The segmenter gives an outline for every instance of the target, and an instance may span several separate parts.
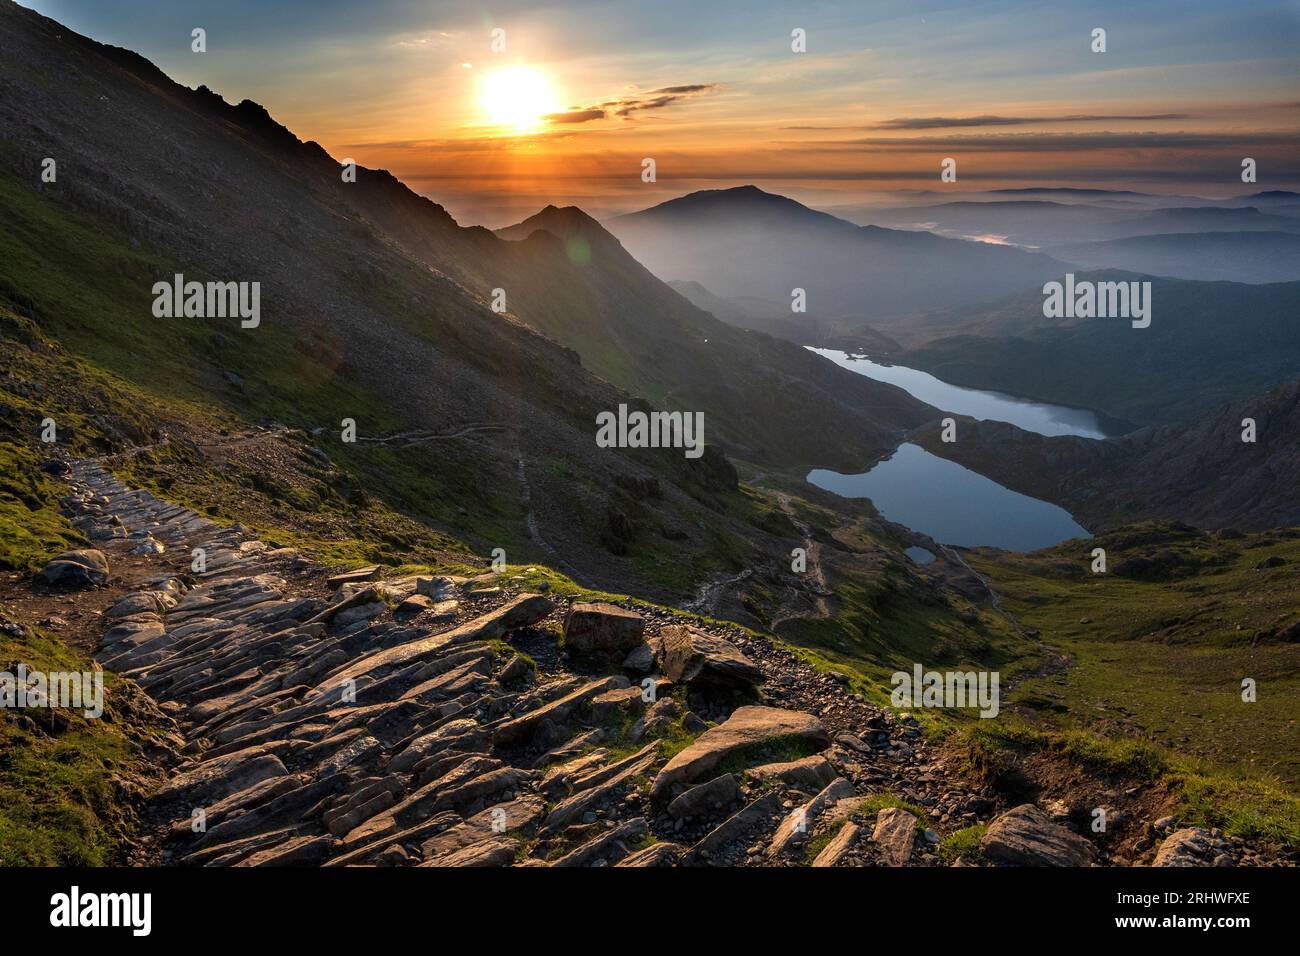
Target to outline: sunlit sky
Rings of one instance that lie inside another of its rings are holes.
[[[1300,2],[924,2],[785,3],[745,2],[418,2],[414,0],[166,0],[23,0],[24,4],[100,41],[137,50],[188,87],[206,84],[232,102],[254,99],[302,138],[318,141],[334,156],[386,169],[448,208],[460,221],[502,225],[549,203],[576,202],[597,216],[642,207],[691,190],[754,183],[827,209],[888,191],[938,189],[941,159],[958,159],[958,190],[1053,185],[1141,189],[1210,195],[1300,186]],[[1240,183],[1240,161],[1248,155],[1260,164],[1257,187]],[[207,53],[191,52],[191,29],[206,29]],[[658,183],[641,182],[641,161],[655,158]],[[791,30],[806,30],[807,53],[791,52]],[[1105,54],[1090,50],[1095,27],[1107,30]],[[492,51],[492,30],[505,30],[505,50]]]

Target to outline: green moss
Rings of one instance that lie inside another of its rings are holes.
[[[58,509],[58,488],[39,469],[39,456],[33,449],[14,444],[0,443],[0,568],[11,570],[36,570],[55,553],[84,545],[86,541],[70,524]]]
[[[820,752],[821,748],[804,738],[797,735],[781,735],[764,742],[742,746],[732,751],[718,763],[711,773],[715,776],[731,773],[740,773],[752,767],[764,764],[796,761]]]
[[[959,737],[965,748],[968,769],[993,779],[1013,768],[1023,754],[1045,750],[1086,769],[1115,777],[1124,782],[1161,783],[1179,798],[1173,813],[1183,824],[1219,827],[1232,836],[1274,844],[1289,849],[1300,847],[1300,799],[1275,779],[1244,777],[1208,767],[1207,762],[1172,754],[1139,741],[1109,739],[1079,731],[1064,732],[1041,731],[1025,726],[1003,727],[974,726]]]
[[[89,720],[79,712],[68,712],[69,727],[60,734],[19,720],[18,711],[0,710],[0,866],[96,866],[119,862],[120,839],[132,815],[114,778],[134,769],[137,759],[135,749],[123,734],[120,724],[110,719],[115,692],[109,682],[105,718]],[[37,630],[21,637],[0,632],[0,661],[25,663],[30,670],[83,672],[93,669],[87,658]],[[32,722],[39,721],[40,714],[32,714]]]
[[[969,863],[979,863],[983,856],[981,844],[987,829],[986,824],[980,823],[952,832],[943,838],[938,847],[938,855],[947,865],[961,859]]]

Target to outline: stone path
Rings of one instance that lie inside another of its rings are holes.
[[[188,865],[620,865],[938,865],[938,834],[990,819],[1003,809],[995,793],[942,763],[911,718],[875,707],[849,694],[840,680],[808,668],[792,653],[730,626],[696,625],[663,609],[587,605],[519,592],[514,579],[416,576],[380,580],[378,567],[337,574],[142,491],[128,489],[92,461],[73,465],[65,507],[98,547],[156,556],[159,567],[109,610],[97,660],[136,682],[175,720],[183,743],[171,778],[151,800],[149,812],[165,860]],[[1021,814],[1017,840],[1034,840],[1023,821],[1052,828],[1045,845],[1078,848],[1078,839],[1040,815]],[[909,812],[864,802],[883,793],[925,812],[922,826]],[[204,559],[189,572],[181,571],[197,548]],[[554,646],[567,627],[566,651]]]

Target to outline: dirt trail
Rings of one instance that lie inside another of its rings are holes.
[[[787,515],[803,537],[802,546],[805,551],[806,565],[805,576],[812,586],[808,589],[813,597],[813,607],[811,615],[796,605],[794,599],[787,599],[771,620],[769,627],[774,631],[787,621],[800,618],[827,619],[834,615],[831,603],[832,595],[821,560],[822,546],[813,536],[812,528],[797,513],[793,506],[791,494],[776,492],[777,500],[782,511]]]

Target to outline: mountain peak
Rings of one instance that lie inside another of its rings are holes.
[[[526,239],[536,231],[545,231],[563,240],[578,236],[601,242],[611,242],[615,241],[598,221],[577,206],[559,206],[550,203],[537,213],[516,224],[495,230],[497,237],[510,240]]]
[[[749,184],[728,188],[696,191],[636,212],[617,217],[612,221],[621,225],[652,221],[688,221],[701,225],[728,223],[789,228],[836,227],[848,231],[856,228],[853,224],[826,213],[814,210],[791,198],[765,191],[754,185]]]

